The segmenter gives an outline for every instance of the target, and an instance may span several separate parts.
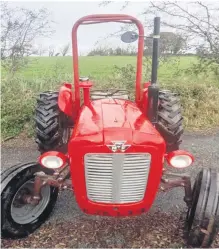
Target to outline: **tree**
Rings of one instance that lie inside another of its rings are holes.
[[[145,10],[140,14],[145,16],[146,18],[144,26],[151,29],[153,24],[148,20],[153,20],[153,17],[157,15],[161,16],[161,21],[162,29],[167,28],[175,33],[180,33],[180,35],[176,41],[174,49],[173,48],[174,53],[178,53],[182,43],[187,42],[187,50],[193,51],[194,54],[198,49],[199,63],[195,65],[194,69],[197,73],[206,71],[207,72],[213,72],[217,75],[219,75],[219,23],[218,19],[219,7],[219,2],[207,2],[206,4],[202,1],[192,1],[188,2],[178,1],[153,1],[147,2]],[[103,5],[105,6],[111,3],[113,1],[105,1]],[[130,2],[125,5],[126,7]]]
[[[97,47],[91,50],[88,54],[88,56],[94,56],[98,55],[99,56],[103,56],[110,55],[110,53],[112,50],[106,47],[102,47],[101,46]]]
[[[161,32],[160,35],[160,45],[159,47],[160,53],[164,55],[169,54],[175,55],[179,53],[184,49],[186,45],[186,41],[181,35],[173,33],[174,32]],[[152,34],[148,37],[150,38],[146,38],[145,45],[145,55],[151,55],[152,53],[152,40],[153,34]]]
[[[9,7],[7,3],[2,2],[1,5],[1,52],[2,66],[6,68],[9,72],[13,74],[22,67],[28,62],[26,59],[28,56],[33,55],[38,53],[38,49],[34,46],[34,42],[37,38],[42,37],[49,36],[52,32],[50,25],[51,21],[50,21],[48,12],[45,8],[34,11],[22,8]]]
[[[123,53],[122,49],[119,47],[118,46],[115,50],[115,55],[118,55],[116,56],[121,55],[123,54]]]
[[[117,47],[113,49],[114,48],[98,47],[93,49],[89,52],[87,56],[117,56],[126,55],[124,56],[132,55],[136,55],[136,49],[130,46],[127,49],[123,48]]]
[[[175,55],[181,51],[185,46],[186,42],[181,35],[173,33],[174,32],[161,32],[160,35],[160,47],[161,53],[173,54]]]
[[[49,46],[48,53],[49,51],[49,57],[50,57],[54,56],[55,52],[54,47],[53,46]]]
[[[150,2],[150,7],[143,13],[151,14],[155,15],[156,12],[162,15],[161,24],[165,27],[180,31],[183,37],[185,37],[189,44],[188,48],[194,51],[198,51],[197,55],[199,56],[199,65],[196,64],[194,69],[197,73],[205,71],[213,71],[217,75],[219,75],[219,24],[218,17],[219,7],[219,3],[210,3],[206,4],[200,1],[192,2],[178,2],[165,1],[161,2]],[[178,40],[178,45],[180,42]]]
[[[44,53],[45,55],[45,53],[47,49],[45,47],[44,48],[42,44],[39,44],[37,48],[36,47],[37,55],[42,56]]]
[[[61,52],[62,56],[66,56],[67,52],[68,53],[70,46],[69,42],[68,44],[64,45],[61,49],[60,54]]]

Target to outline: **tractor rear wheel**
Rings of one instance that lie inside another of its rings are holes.
[[[181,142],[181,137],[183,133],[183,128],[182,124],[183,118],[181,112],[181,107],[179,98],[176,94],[167,90],[165,91],[160,91],[159,94],[158,116],[158,122],[156,126],[156,127],[159,132],[163,137],[165,139],[167,148],[166,147],[167,152],[173,151],[174,150],[178,150]]]
[[[70,137],[71,130],[71,126],[68,117],[59,109],[58,102],[58,92],[42,92],[37,100],[35,120],[36,132],[36,142],[38,146],[39,152],[43,153],[47,151],[54,150],[64,152],[66,152],[67,148],[68,141]]]

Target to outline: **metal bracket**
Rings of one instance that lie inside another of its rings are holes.
[[[185,195],[184,200],[188,207],[191,207],[192,201],[192,194],[191,181],[190,176],[186,175],[181,175],[173,173],[165,173],[161,179],[162,185],[160,188],[161,191],[165,192],[173,188],[178,187],[183,187],[185,191]],[[174,180],[168,179],[168,175],[170,177],[176,177],[179,179],[172,179]],[[165,175],[165,179],[164,177]]]
[[[53,174],[54,175],[48,175],[44,172],[42,171],[38,172],[35,174],[34,187],[32,195],[26,195],[23,197],[23,201],[27,203],[29,203],[33,205],[37,205],[41,199],[41,188],[46,185],[48,185],[56,187],[60,189],[60,190],[71,189],[72,191],[72,183],[70,179],[68,179],[70,174],[70,169],[68,164],[60,169],[56,170]]]

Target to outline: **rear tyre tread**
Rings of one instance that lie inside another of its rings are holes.
[[[38,146],[39,151],[42,153],[51,150],[61,151],[64,152],[66,144],[66,141],[63,141],[63,133],[68,132],[68,136],[67,141],[70,136],[70,131],[65,129],[69,129],[68,117],[59,109],[58,102],[58,98],[59,92],[44,92],[40,94],[38,100],[37,98],[37,103],[35,111],[36,138],[35,140]]]
[[[183,126],[183,119],[182,115],[181,110],[180,100],[177,94],[169,91],[160,91],[159,94],[158,118],[158,122],[156,126],[157,129],[163,137],[166,142],[167,148],[167,152],[173,151],[174,150],[178,150],[181,143],[182,142],[181,137],[184,131]]]

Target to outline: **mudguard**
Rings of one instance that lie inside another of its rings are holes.
[[[66,115],[71,117],[74,118],[74,95],[72,91],[72,85],[69,83],[64,83],[64,84],[60,89],[58,99],[58,105],[61,111],[66,114]]]

